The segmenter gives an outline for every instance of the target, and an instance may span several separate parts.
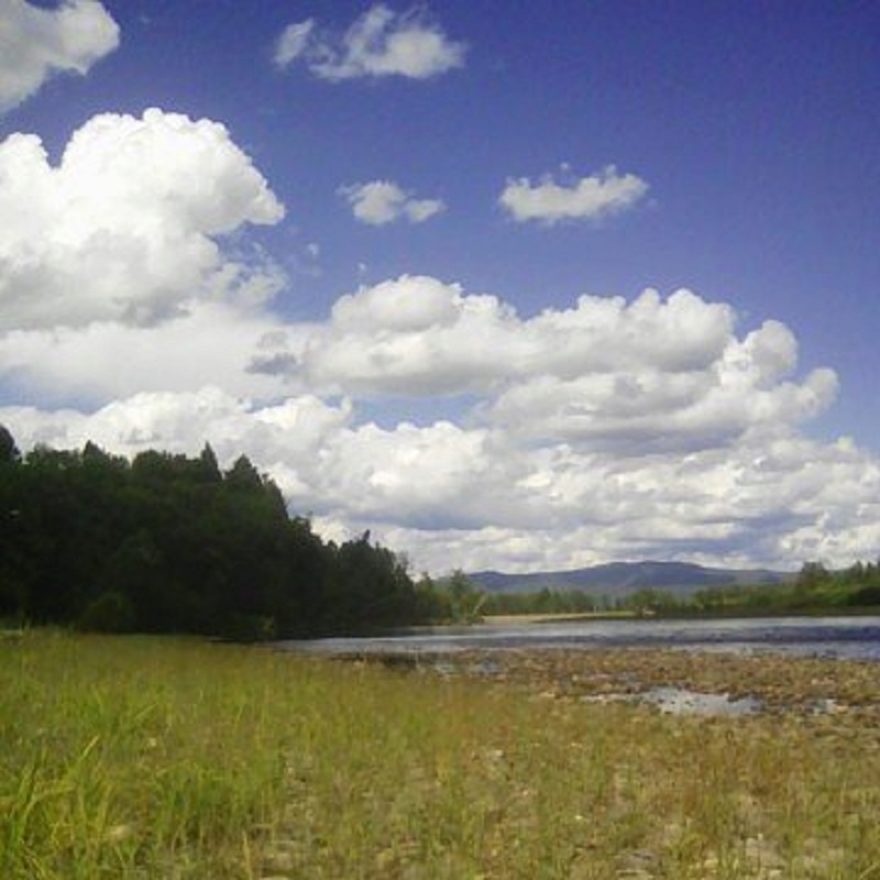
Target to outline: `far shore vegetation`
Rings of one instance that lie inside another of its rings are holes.
[[[831,571],[819,562],[805,563],[798,575],[788,583],[765,585],[736,585],[703,589],[684,594],[667,590],[645,588],[620,597],[598,596],[575,590],[558,590],[548,587],[536,592],[496,594],[486,596],[480,608],[486,615],[599,615],[613,613],[641,617],[649,616],[682,617],[808,615],[874,613],[880,611],[880,563],[857,563],[842,571]]]

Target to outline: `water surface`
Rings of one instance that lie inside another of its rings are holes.
[[[286,649],[328,654],[371,653],[441,653],[465,650],[541,649],[658,648],[745,653],[767,652],[805,656],[817,656],[880,661],[880,616],[861,617],[799,617],[710,620],[597,620],[520,624],[486,624],[463,627],[423,628],[381,637],[343,638],[280,642],[277,646]]]

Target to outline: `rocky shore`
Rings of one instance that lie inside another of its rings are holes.
[[[768,653],[745,655],[729,653],[650,649],[613,649],[581,651],[528,649],[495,651],[479,650],[440,654],[362,655],[356,660],[435,675],[478,678],[517,688],[536,698],[604,702],[646,702],[664,705],[651,697],[663,688],[693,696],[691,705],[702,706],[700,697],[714,696],[735,705],[748,701],[750,712],[795,714],[803,716],[847,716],[870,722],[880,721],[880,666],[877,662],[797,657]],[[688,699],[677,701],[686,715]],[[711,705],[723,706],[716,700]]]

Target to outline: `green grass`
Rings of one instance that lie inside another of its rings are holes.
[[[833,723],[795,716],[718,720],[669,718],[635,706],[599,706],[533,697],[511,689],[460,679],[452,680],[180,639],[90,637],[43,631],[0,641],[0,878],[7,880],[54,878],[404,878],[649,878],[823,878],[880,879],[880,740],[876,726],[846,718]]]

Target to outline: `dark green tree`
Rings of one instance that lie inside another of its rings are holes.
[[[368,533],[339,547],[322,541],[306,518],[290,517],[278,487],[242,455],[224,475],[209,445],[195,458],[147,449],[130,463],[88,442],[82,451],[57,451],[39,445],[22,460],[8,431],[0,435],[4,452],[0,462],[0,614],[40,623],[75,624],[89,629],[154,632],[190,632],[246,638],[353,631],[416,622],[422,609],[405,565],[389,550],[372,544]]]
[[[5,426],[0,425],[0,465],[16,463],[20,460],[20,454],[12,435]]]

